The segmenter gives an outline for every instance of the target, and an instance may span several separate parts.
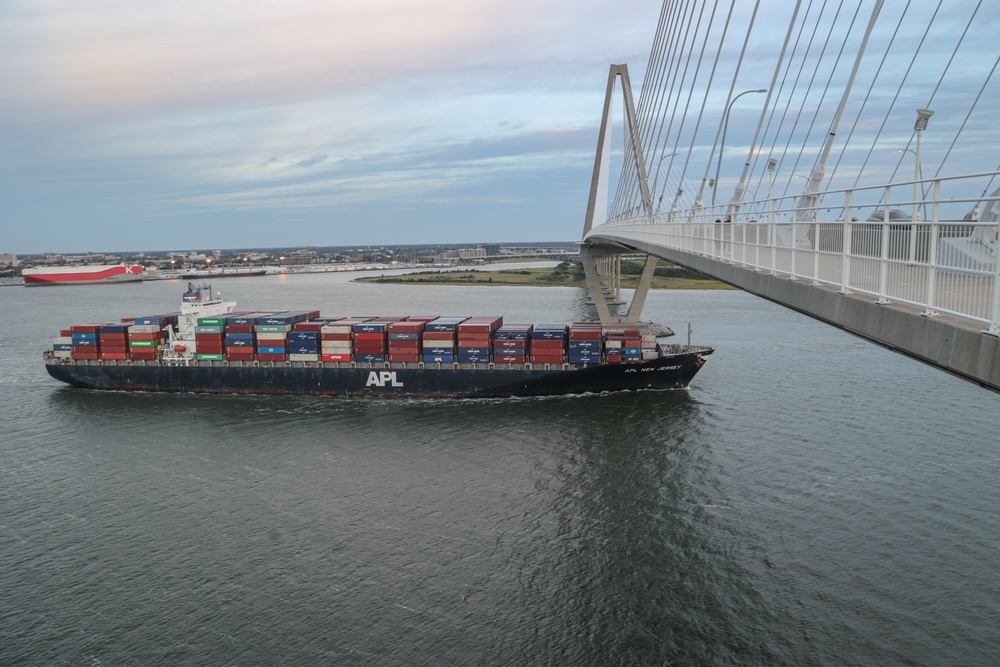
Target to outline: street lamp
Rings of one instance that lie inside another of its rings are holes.
[[[773,193],[774,175],[777,163],[776,158],[769,158],[767,161],[767,169],[769,173],[768,192],[768,198],[771,211],[771,222],[774,222],[775,212],[775,206],[773,198]]]
[[[917,202],[921,197],[920,181],[922,180],[921,159],[921,139],[923,130],[926,128],[929,118],[934,115],[934,111],[926,108],[916,108],[917,116],[914,127],[916,134],[915,169],[914,201],[912,217],[914,222],[918,221],[919,213],[919,208]]]
[[[669,176],[673,161],[672,159],[668,167],[667,175],[657,203],[656,212],[658,214],[662,203],[663,195]],[[669,158],[673,158],[680,153],[674,152],[661,157],[657,164],[657,179],[658,181],[659,167],[664,159]],[[655,191],[655,183],[654,185],[654,193]]]
[[[752,93],[766,93],[768,89],[757,89],[753,90],[747,90],[742,92],[735,96],[729,104],[727,108],[724,120],[724,125],[717,165],[713,188],[712,197],[713,203],[716,198],[716,192],[719,180],[719,176],[728,126],[729,115],[734,104],[738,99],[744,95]]]

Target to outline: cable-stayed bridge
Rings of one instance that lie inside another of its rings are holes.
[[[603,323],[638,321],[658,257],[688,267],[836,325],[995,390],[1000,390],[1000,243],[1000,91],[995,77],[1000,58],[1000,10],[983,0],[939,0],[937,4],[907,0],[816,1],[783,3],[665,0],[639,98],[634,99],[627,65],[611,65],[581,252],[592,298]],[[620,313],[620,257],[639,252],[649,256],[630,304]]]

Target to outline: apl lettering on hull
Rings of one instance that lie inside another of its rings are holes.
[[[400,387],[404,386],[402,382],[397,380],[396,372],[392,371],[370,371],[365,387],[369,387],[373,386],[382,387],[390,386],[393,387]]]

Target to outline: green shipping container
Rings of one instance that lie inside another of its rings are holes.
[[[202,317],[197,320],[197,324],[200,326],[224,326],[227,322],[227,317],[221,317],[215,316],[213,317]]]
[[[204,325],[200,324],[195,327],[195,334],[220,334],[225,333],[224,326],[220,325]],[[200,318],[199,323],[205,319],[212,319],[210,318]]]
[[[129,347],[144,348],[157,348],[161,344],[161,340],[129,340]]]
[[[220,353],[221,354],[213,354],[207,353],[203,354],[199,353],[196,355],[196,359],[202,361],[221,361],[225,360],[225,355]]]
[[[266,325],[263,324],[255,326],[255,331],[259,333],[280,333],[289,331],[292,328],[288,325],[281,324],[273,325]]]

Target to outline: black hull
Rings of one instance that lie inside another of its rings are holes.
[[[706,347],[695,347],[640,363],[603,364],[580,367],[561,365],[508,366],[436,364],[331,364],[300,362],[277,363],[235,362],[196,362],[191,366],[169,365],[158,362],[116,362],[47,360],[46,367],[51,377],[79,388],[123,391],[277,395],[318,395],[341,396],[473,398],[562,395],[618,391],[686,388],[713,350]]]

